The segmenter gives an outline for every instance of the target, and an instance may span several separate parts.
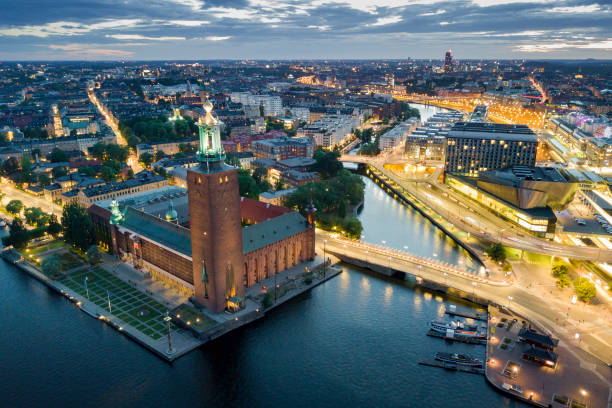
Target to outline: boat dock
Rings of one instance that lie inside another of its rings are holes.
[[[472,344],[486,345],[486,339],[482,338],[478,338],[463,336],[455,333],[453,337],[449,337],[445,334],[436,331],[431,328],[427,333],[428,336],[441,338],[445,340],[461,342],[465,343]]]
[[[466,365],[454,363],[447,363],[433,359],[428,359],[424,360],[420,360],[418,364],[431,367],[436,367],[441,368],[452,371],[457,371],[475,374],[484,374],[484,369],[482,368],[473,367]]]
[[[445,313],[452,316],[457,316],[474,319],[475,320],[488,321],[488,313],[481,313],[465,310],[455,309],[457,308],[453,305],[445,307]]]

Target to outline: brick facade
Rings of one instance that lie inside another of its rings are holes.
[[[215,312],[220,312],[225,309],[228,298],[232,296],[244,296],[244,286],[241,278],[243,267],[240,202],[237,170],[232,168],[226,171],[217,171],[209,173],[203,170],[188,170],[187,177],[193,268],[193,277],[196,300]],[[207,269],[208,284],[203,282],[203,267]]]

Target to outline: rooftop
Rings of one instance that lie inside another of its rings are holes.
[[[537,142],[537,136],[527,125],[489,123],[477,122],[456,122],[449,132],[449,137],[490,139],[520,141]]]

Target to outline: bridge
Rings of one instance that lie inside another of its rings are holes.
[[[441,260],[425,257],[421,257],[396,249],[348,239],[337,233],[330,233],[320,230],[316,230],[318,252],[323,250],[327,254],[332,254],[343,261],[360,266],[377,270],[388,276],[393,276],[394,272],[404,272],[419,278],[441,283],[450,279],[460,279],[472,282],[479,282],[497,286],[504,286],[509,284],[500,277],[485,277],[484,268],[479,263],[475,266],[468,266],[460,261],[460,265],[452,265]],[[477,258],[474,262],[479,262]]]
[[[502,281],[495,276],[489,277],[471,273],[466,268],[449,265],[440,261],[414,256],[398,250],[346,239],[317,229],[317,254],[332,254],[342,261],[360,267],[367,268],[382,275],[401,280],[411,280],[422,287],[484,304],[490,303],[511,308],[514,312],[542,327],[555,332],[566,342],[571,342],[578,329],[582,331],[580,347],[609,365],[612,364],[611,334],[602,319],[577,325],[577,316],[584,318],[579,310],[572,310],[571,321],[567,316],[568,311],[566,301],[552,300],[543,302],[540,293],[528,287],[521,286],[518,282]],[[558,322],[569,322],[568,326],[560,326]]]

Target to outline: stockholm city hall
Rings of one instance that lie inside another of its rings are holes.
[[[92,205],[88,210],[96,226],[102,231],[101,235],[110,237],[109,246],[116,255],[143,273],[172,286],[213,312],[236,311],[245,305],[245,289],[298,264],[315,258],[315,233],[313,212],[309,214],[308,220],[297,212],[284,207],[269,204],[239,196],[238,169],[225,163],[225,156],[220,137],[220,122],[212,115],[212,104],[208,101],[205,105],[205,116],[198,121],[200,144],[196,153],[197,165],[187,170],[187,193],[169,204],[168,213],[164,217],[147,207],[148,203],[158,202],[164,191],[149,191],[144,199],[140,199],[141,205],[133,205],[138,198],[133,196]]]

